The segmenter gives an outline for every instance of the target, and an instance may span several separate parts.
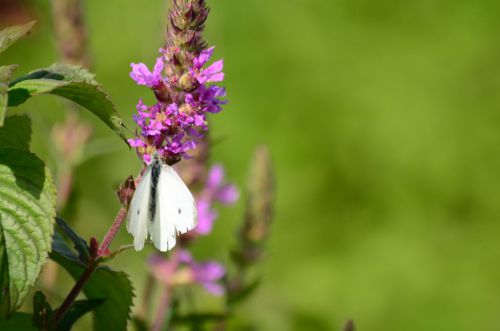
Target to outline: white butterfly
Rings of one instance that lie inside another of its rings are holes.
[[[173,168],[163,163],[159,155],[155,153],[151,162],[146,169],[132,199],[128,213],[127,231],[134,236],[134,244],[135,250],[142,250],[146,239],[150,237],[156,248],[162,251],[168,251],[176,245],[176,236],[191,230],[197,225],[197,211],[193,195]]]

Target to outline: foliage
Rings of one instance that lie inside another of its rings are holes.
[[[30,97],[47,93],[57,95],[70,100],[78,104],[98,116],[101,120],[124,140],[123,127],[123,122],[118,114],[114,105],[107,94],[95,79],[94,75],[90,73],[86,70],[77,66],[59,64],[55,64],[45,69],[38,69],[25,76],[16,79],[10,82],[8,90],[8,106],[17,106],[23,103]]]
[[[127,321],[130,316],[130,309],[132,305],[133,291],[132,286],[126,274],[122,272],[113,271],[108,266],[98,266],[90,279],[83,288],[84,293],[88,299],[94,302],[101,302],[100,306],[95,309],[94,316],[94,330],[121,330],[126,328]],[[76,280],[81,276],[89,262],[89,247],[84,245],[85,241],[72,231],[66,223],[58,218],[58,224],[73,243],[79,255],[76,252],[72,251],[60,235],[56,234],[53,243],[53,249],[51,253],[51,258],[60,265]]]
[[[129,317],[133,294],[130,282],[124,273],[113,271],[105,266],[97,266],[95,251],[62,220],[57,219],[60,228],[74,244],[78,255],[70,249],[59,234],[55,232],[53,241],[56,197],[56,190],[49,170],[41,159],[29,151],[31,131],[31,122],[26,115],[4,117],[7,106],[13,107],[25,102],[28,98],[47,93],[60,96],[73,101],[93,113],[124,140],[123,125],[114,105],[91,73],[76,66],[55,64],[45,69],[36,70],[27,75],[11,80],[17,65],[0,66],[0,125],[0,188],[0,284],[2,292],[0,310],[3,318],[0,322],[7,330],[20,327],[27,328],[27,314],[13,313],[19,309],[31,291],[50,251],[52,259],[59,263],[76,279],[90,267],[94,274],[82,290],[89,300],[74,301],[58,319],[58,309],[53,310],[42,291],[36,292],[33,299],[33,325],[42,330],[69,331],[75,321],[89,311],[95,311],[95,330],[124,330]],[[35,22],[25,25],[5,29],[0,32],[0,51],[4,50],[30,30]]]
[[[49,251],[53,229],[52,223],[55,216],[55,192],[50,173],[41,160],[29,152],[10,147],[0,147],[0,195],[2,203],[0,209],[0,276],[3,294],[1,305],[2,315],[7,316],[21,306],[39,274]]]

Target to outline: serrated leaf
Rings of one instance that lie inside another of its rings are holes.
[[[0,66],[0,127],[2,127],[4,121],[5,113],[8,103],[8,90],[9,82],[14,72],[17,68],[17,65],[11,65],[7,66]]]
[[[73,324],[85,314],[94,310],[103,304],[105,300],[99,299],[94,299],[92,300],[83,300],[75,301],[71,307],[64,315],[61,321],[57,324],[56,331],[68,331],[72,329]]]
[[[23,80],[17,83],[8,89],[9,93],[9,97],[8,106],[17,106],[23,103],[28,99],[33,96],[38,95],[49,93],[60,87],[70,84],[69,82],[64,81],[60,80],[46,79],[31,79],[29,80]]]
[[[33,298],[33,311],[32,324],[40,330],[47,331],[51,331],[55,330],[56,323],[53,309],[47,301],[45,295],[41,291],[37,291]]]
[[[27,34],[32,28],[37,21],[32,21],[23,25],[8,27],[0,31],[0,53],[6,50],[6,49],[20,38]]]
[[[125,273],[114,271],[107,267],[101,266],[96,269],[89,280],[84,287],[83,291],[87,299],[100,299],[106,301],[94,311],[94,331],[126,330],[132,304],[133,293],[133,289],[129,279]],[[51,258],[65,269],[75,280],[78,279],[84,270],[85,266],[78,258],[75,252],[71,250],[65,242],[60,240],[54,240],[53,249],[51,253]]]
[[[16,115],[12,116],[7,116],[5,119],[4,126],[0,128],[0,146],[5,147],[14,147],[18,149],[25,150],[29,150],[29,146],[32,132],[31,127],[31,119],[26,115]]]
[[[36,331],[37,329],[32,326],[31,318],[33,317],[29,314],[25,313],[14,313],[8,320],[0,319],[0,330],[5,331]]]
[[[108,95],[97,82],[94,75],[81,67],[71,65],[55,64],[48,68],[35,71],[27,75],[12,81],[9,87],[8,106],[16,106],[23,103],[29,98],[36,95],[45,94],[50,94],[57,95],[70,100],[85,108],[101,119],[104,123],[114,131],[126,142],[123,132],[124,124],[115,107]]]
[[[0,284],[1,288],[0,309],[1,315],[7,316],[21,306],[37,278],[51,248],[51,238],[53,231],[53,220],[55,216],[55,205],[56,197],[55,190],[49,170],[39,158],[29,152],[9,147],[0,147]]]

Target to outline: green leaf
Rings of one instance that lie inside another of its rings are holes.
[[[85,240],[73,231],[69,225],[61,218],[57,216],[56,221],[59,227],[63,232],[73,243],[75,248],[79,255],[79,260],[85,263],[90,260],[90,249]]]
[[[0,66],[0,127],[2,127],[4,121],[5,113],[8,103],[8,85],[9,81],[17,67],[17,65],[10,65],[8,66]]]
[[[12,116],[7,116],[5,119],[4,126],[0,128],[0,146],[5,147],[14,147],[18,149],[25,150],[29,150],[29,146],[32,132],[31,127],[31,119],[26,115],[16,115]]]
[[[125,141],[126,141],[123,131],[124,124],[115,107],[108,95],[97,82],[94,75],[80,67],[71,65],[55,64],[48,68],[38,70],[12,81],[8,90],[9,94],[8,106],[16,106],[23,103],[29,98],[36,95],[45,94],[50,94],[57,95],[70,100],[87,109],[99,118]]]
[[[61,321],[57,324],[56,331],[69,331],[72,327],[75,322],[85,314],[95,309],[104,303],[105,300],[99,299],[94,299],[92,300],[83,300],[75,301],[71,307],[64,315]]]
[[[53,222],[55,215],[55,205],[56,197],[55,190],[49,170],[38,157],[28,152],[9,147],[0,147],[0,283],[2,296],[0,296],[0,315],[7,316],[21,306],[37,278],[51,248],[51,238],[53,231]]]
[[[100,299],[106,301],[94,311],[94,331],[126,330],[132,304],[133,293],[133,289],[129,279],[125,273],[114,271],[107,267],[103,266],[98,267],[84,287],[83,291],[88,299]],[[75,252],[71,250],[67,244],[60,238],[55,237],[51,257],[54,261],[61,265],[75,280],[79,278],[85,268],[85,264],[81,262]]]
[[[36,331],[37,329],[32,326],[31,315],[26,313],[14,313],[8,320],[0,319],[0,330],[5,331]]]
[[[52,250],[49,257],[55,261],[59,261],[59,260],[63,261],[70,262],[81,267],[81,268],[85,268],[85,265],[68,245],[62,236],[58,231],[55,231],[53,237],[52,246]]]
[[[0,31],[0,53],[6,50],[6,49],[20,38],[27,34],[32,28],[37,21],[32,21],[27,24],[9,27],[4,29]]]
[[[55,326],[56,324],[55,319],[54,312],[50,305],[47,301],[45,295],[41,291],[37,291],[33,298],[33,311],[32,324],[40,330],[46,331],[50,331],[55,330]]]

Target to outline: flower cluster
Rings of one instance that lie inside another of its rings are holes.
[[[190,253],[184,249],[174,251],[168,260],[158,255],[152,255],[148,263],[155,278],[170,288],[185,285],[196,284],[200,284],[211,294],[219,296],[224,294],[225,290],[220,282],[225,274],[225,269],[223,265],[217,262],[213,261],[196,262]]]
[[[135,148],[144,162],[149,163],[155,150],[159,152],[163,159],[172,164],[180,160],[181,156],[187,156],[186,152],[196,147],[196,140],[203,136],[203,131],[208,130],[206,117],[207,113],[218,113],[225,102],[221,98],[225,97],[225,88],[215,85],[207,85],[208,83],[221,82],[225,76],[222,72],[223,64],[222,60],[217,61],[206,68],[206,65],[212,56],[214,47],[202,51],[198,56],[192,55],[192,59],[186,67],[186,73],[182,76],[180,85],[177,75],[171,75],[165,74],[165,63],[174,61],[176,57],[174,52],[161,49],[163,55],[158,58],[152,72],[143,63],[131,64],[132,68],[130,75],[138,85],[142,85],[152,89],[157,97],[158,102],[152,106],[146,106],[141,99],[137,105],[137,114],[133,118],[140,128],[140,137],[129,139],[130,145]]]

